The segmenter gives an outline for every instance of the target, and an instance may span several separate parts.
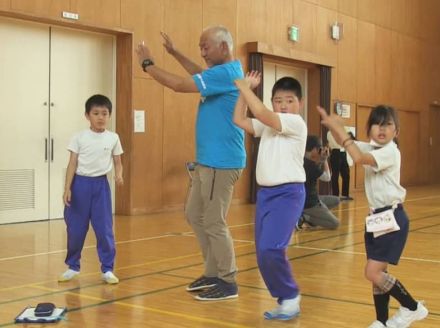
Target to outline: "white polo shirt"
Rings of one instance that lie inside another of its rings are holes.
[[[400,184],[401,154],[396,144],[392,141],[381,147],[376,146],[370,143],[360,142],[357,141],[356,143],[362,152],[368,152],[374,157],[378,167],[373,167],[368,165],[364,165],[365,171],[365,176],[364,180],[365,184],[365,191],[370,207],[376,209],[392,205],[394,202],[403,203],[406,195],[406,191]]]
[[[345,148],[344,148],[336,142],[336,141],[330,131],[328,131],[327,136],[328,146],[329,144],[330,149],[338,149],[342,152],[345,152]]]
[[[73,136],[68,146],[68,150],[78,154],[78,166],[76,172],[77,175],[93,177],[105,175],[112,170],[114,155],[121,155],[123,152],[121,144],[118,136],[116,133],[106,130],[100,134],[89,129],[80,132]]]
[[[280,118],[282,129],[280,133],[274,129],[263,124],[256,119],[252,119],[252,123],[256,138],[261,136],[259,147],[256,171],[256,175],[257,183],[262,186],[274,186],[287,183],[305,183],[306,177],[303,165],[303,161],[307,136],[307,127],[301,116],[297,114],[283,113],[276,113]]]

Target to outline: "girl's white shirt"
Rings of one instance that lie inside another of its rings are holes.
[[[403,203],[406,195],[406,190],[400,184],[401,156],[400,152],[395,142],[391,141],[387,144],[382,146],[372,141],[369,143],[357,141],[355,142],[362,152],[368,152],[373,156],[377,164],[377,168],[369,165],[363,165],[365,169],[365,178],[364,176],[365,191],[370,208],[376,209],[392,205],[396,203]]]

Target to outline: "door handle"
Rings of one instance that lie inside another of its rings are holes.
[[[51,162],[53,162],[54,158],[54,140],[55,139],[51,138],[51,152],[50,150],[51,158]]]
[[[49,139],[45,138],[45,162],[49,161],[48,160],[48,140]]]

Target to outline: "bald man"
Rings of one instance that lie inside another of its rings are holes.
[[[162,85],[177,92],[201,94],[195,130],[196,134],[196,165],[192,178],[189,195],[185,208],[185,214],[197,237],[203,255],[205,268],[203,275],[188,285],[186,291],[197,292],[196,299],[203,301],[228,299],[238,297],[236,278],[237,271],[232,237],[226,222],[226,217],[231,201],[235,182],[239,179],[246,162],[246,156],[244,142],[244,131],[232,123],[233,112],[239,93],[233,82],[244,77],[241,63],[233,57],[233,41],[230,33],[224,26],[213,26],[205,29],[201,34],[199,44],[201,56],[208,67],[204,69],[177,50],[168,35],[161,33],[164,40],[164,46],[168,53],[174,57],[191,76],[182,77],[167,71],[154,64],[154,59],[149,48],[141,41],[136,50],[139,62],[145,72]]]

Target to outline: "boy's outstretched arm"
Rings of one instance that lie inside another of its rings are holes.
[[[120,186],[123,185],[123,168],[122,164],[121,157],[120,155],[114,155],[113,158],[115,170],[115,179],[116,185]]]
[[[238,126],[250,134],[255,135],[251,119],[247,116],[247,105],[241,93],[240,93],[239,97],[235,106],[233,117],[233,122]]]
[[[246,78],[241,80],[236,80],[235,83],[253,115],[257,119],[262,123],[267,126],[271,127],[277,131],[281,131],[281,122],[277,114],[267,108],[266,107],[257,96],[253,93],[251,89],[254,85],[258,85],[261,78],[261,74],[257,72],[254,71],[247,73]]]
[[[321,123],[329,129],[332,135],[338,144],[345,148],[355,163],[377,167],[377,164],[375,159],[370,153],[366,152],[362,152],[351,137],[347,132],[344,127],[342,119],[336,115],[332,114],[328,115],[324,108],[317,106],[317,109],[321,117]]]
[[[164,41],[163,45],[167,52],[175,58],[181,65],[190,75],[194,75],[203,71],[203,68],[199,65],[194,62],[183,54],[176,48],[175,47],[171,39],[166,33],[162,32],[160,32],[161,35]]]
[[[71,185],[77,168],[78,162],[78,154],[71,151],[70,152],[70,157],[68,165],[66,171],[65,187],[63,195],[63,201],[66,206],[70,206],[71,198]]]

